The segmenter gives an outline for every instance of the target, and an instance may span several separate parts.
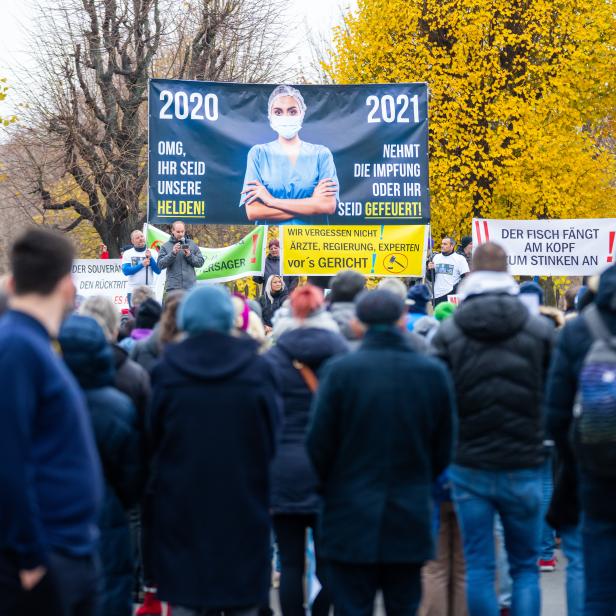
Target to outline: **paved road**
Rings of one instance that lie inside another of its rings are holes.
[[[565,562],[564,558],[558,553],[558,563],[556,571],[548,573],[541,573],[542,601],[542,616],[566,616],[565,588],[565,573],[564,575]],[[276,616],[281,616],[277,598],[277,593],[274,591],[271,598],[272,600],[271,604]],[[375,616],[384,616],[385,612],[380,601],[377,601],[374,613]]]
[[[565,579],[564,570],[565,564],[564,557],[558,554],[559,562],[556,571],[548,573],[543,573],[541,578],[542,596],[542,616],[566,616],[565,589]],[[272,591],[271,596],[271,606],[277,616],[281,616],[281,614],[278,603],[277,591]],[[386,616],[381,601],[377,599],[374,614],[376,616]],[[165,610],[162,614],[167,614]]]

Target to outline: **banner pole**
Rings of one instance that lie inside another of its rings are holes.
[[[146,231],[149,226],[150,214],[150,188],[149,190],[150,182],[149,172],[150,170],[150,109],[151,83],[151,78],[148,78],[148,85],[147,108],[148,127],[147,134],[147,163],[146,172],[148,176],[147,182],[146,184],[147,188],[146,211]]]

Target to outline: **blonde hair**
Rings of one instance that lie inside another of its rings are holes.
[[[116,342],[120,326],[120,315],[118,309],[108,297],[104,296],[92,296],[86,298],[79,307],[78,312],[80,315],[89,316],[95,319],[102,328],[108,342],[112,343]]]

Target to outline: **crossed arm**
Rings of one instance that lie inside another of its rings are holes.
[[[246,197],[245,206],[248,220],[260,220],[267,219],[277,221],[286,221],[298,215],[334,214],[336,206],[336,193],[337,189],[336,182],[329,178],[324,178],[318,182],[311,197],[299,199],[282,199],[273,197],[266,188],[257,179],[246,184],[247,188],[242,192]]]

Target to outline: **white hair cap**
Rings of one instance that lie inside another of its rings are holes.
[[[306,105],[302,96],[299,90],[289,85],[279,85],[274,89],[269,98],[268,105],[268,116],[270,116],[273,104],[276,98],[283,96],[288,96],[292,97],[297,101],[301,114],[304,115],[306,110]]]

